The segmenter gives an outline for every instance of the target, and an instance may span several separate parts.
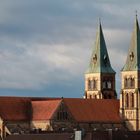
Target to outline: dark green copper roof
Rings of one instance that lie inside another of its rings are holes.
[[[132,35],[131,42],[127,58],[126,62],[122,70],[123,71],[133,71],[140,70],[140,33],[139,26],[137,18],[137,15],[136,17],[134,26],[134,30]]]
[[[91,57],[89,66],[87,71],[85,72],[88,73],[114,73],[116,72],[112,69],[109,58],[106,46],[103,33],[102,30],[101,23],[99,23],[98,31],[97,31],[95,44],[92,52],[92,56]]]

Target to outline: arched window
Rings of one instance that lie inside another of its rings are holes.
[[[93,90],[97,89],[97,80],[93,79],[94,80],[88,80],[88,90]]]
[[[135,79],[133,78],[131,78],[131,87],[134,88],[135,84]]]
[[[108,81],[107,84],[107,88],[110,89],[111,89],[111,81]]]
[[[125,78],[124,81],[124,87],[127,88],[134,88],[135,86],[135,79],[131,77],[129,78]]]
[[[131,106],[132,107],[134,107],[134,93],[132,93],[131,96],[130,100]]]
[[[132,87],[131,86],[131,78],[128,78],[127,85],[128,88]]]
[[[129,107],[129,97],[128,92],[125,97],[125,103],[126,107]]]
[[[106,87],[106,81],[103,81],[103,89],[107,88]]]
[[[95,95],[94,98],[97,99],[97,95]]]
[[[96,85],[97,84],[95,79],[94,81],[93,79],[93,89],[96,89],[97,88]]]
[[[91,80],[88,80],[88,90],[91,90]]]
[[[112,87],[111,81],[103,81],[103,89],[111,89]]]
[[[89,98],[92,99],[92,95],[89,95]]]
[[[124,80],[124,87],[127,88],[128,86],[128,81],[126,77]]]

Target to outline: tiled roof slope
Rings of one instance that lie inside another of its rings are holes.
[[[63,98],[65,99],[57,98],[44,98],[16,97],[0,97],[0,116],[3,120],[10,121],[27,121],[31,119],[36,120],[46,120],[51,119],[56,110],[61,102],[63,101],[72,115],[74,119],[78,122],[110,122],[117,123],[121,122],[121,119],[119,115],[119,100],[111,99],[89,99]]]
[[[12,121],[20,121],[29,120],[29,112],[28,112],[30,108],[30,100],[29,98],[19,97],[0,97],[0,118],[1,116],[3,120]]]
[[[47,120],[51,119],[52,116],[59,105],[61,101],[61,99],[59,99],[57,100],[40,101],[33,101],[31,102],[33,115],[32,116],[32,120]]]
[[[0,99],[0,116],[3,120],[10,121],[27,121],[31,119],[31,101],[35,101],[50,100],[56,100],[59,98],[54,98],[32,97],[11,97],[1,96]]]
[[[113,99],[64,99],[64,103],[65,103],[72,114],[75,120],[79,122],[111,122],[120,123],[121,121],[121,119],[119,115],[119,100]]]

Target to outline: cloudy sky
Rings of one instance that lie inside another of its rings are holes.
[[[112,65],[117,73],[116,77],[117,85],[116,83],[118,95],[120,90],[120,71],[124,64],[129,45],[135,17],[135,11],[138,10],[138,19],[140,19],[140,0],[64,0],[0,0],[0,95],[21,96],[55,96],[66,97],[81,97],[84,93],[84,73],[88,66],[92,48],[94,45],[96,31],[98,24],[98,20],[99,16],[101,19],[106,42]]]

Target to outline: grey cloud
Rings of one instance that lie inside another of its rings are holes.
[[[87,68],[95,38],[98,21],[98,17],[101,17],[103,27],[106,41],[111,60],[111,63],[117,72],[117,77],[118,85],[120,82],[119,73],[125,61],[127,51],[129,46],[131,33],[132,32],[134,16],[135,15],[134,11],[139,8],[140,1],[127,1],[127,5],[125,1],[95,0],[58,0],[60,1],[52,0],[29,0],[31,1],[23,0],[1,1],[0,10],[0,77],[0,85],[1,89],[12,89],[11,91],[15,89],[19,91],[37,89],[35,90],[46,89],[43,91],[54,92],[56,94],[57,89],[53,89],[54,86],[63,91],[67,91],[67,89],[74,88],[78,92],[83,91],[84,87],[81,83],[84,83],[84,73]],[[122,59],[121,62],[113,57]],[[72,90],[73,94],[71,96],[75,94],[74,90]],[[59,86],[57,84],[59,80]],[[80,96],[80,93],[76,94]]]

